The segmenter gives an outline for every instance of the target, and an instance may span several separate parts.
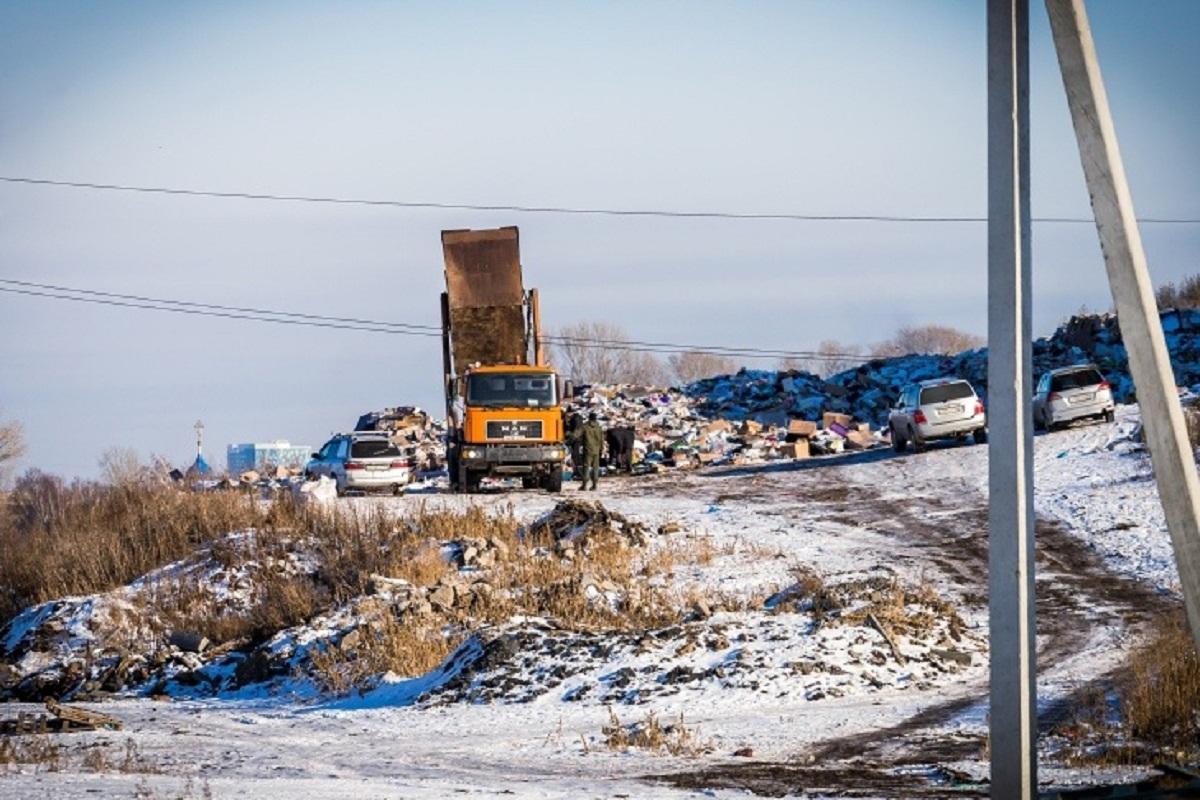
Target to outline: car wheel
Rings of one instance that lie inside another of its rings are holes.
[[[891,430],[891,434],[893,450],[898,453],[901,453],[905,451],[907,446],[907,439],[893,427]]]
[[[986,428],[981,428],[973,432],[973,439],[976,444],[982,445],[987,443],[987,432]]]
[[[1044,421],[1040,412],[1035,411],[1033,414],[1033,428],[1035,432],[1046,431],[1046,427]]]
[[[397,483],[392,485],[391,490],[393,496],[397,496],[402,495],[404,490],[402,485]]]
[[[918,436],[914,430],[910,427],[908,430],[908,437],[912,443],[914,452],[919,453],[924,452],[926,448],[926,443]]]
[[[1104,413],[1104,421],[1108,423],[1113,423],[1115,420],[1115,410],[1109,410]]]

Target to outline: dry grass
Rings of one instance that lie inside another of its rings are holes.
[[[64,759],[59,745],[48,735],[31,735],[27,736],[0,736],[0,773],[32,764],[38,771],[57,772],[62,768]]]
[[[299,506],[286,496],[266,506],[237,493],[194,493],[142,480],[108,484],[70,484],[33,473],[19,482],[0,544],[0,625],[26,605],[70,594],[88,594],[120,586],[169,563],[192,558],[142,590],[140,608],[109,626],[119,648],[135,648],[149,635],[163,641],[171,631],[196,633],[216,644],[239,642],[253,644],[371,592],[375,576],[406,580],[422,598],[424,588],[452,582],[457,588],[453,607],[402,613],[373,627],[357,648],[330,650],[313,657],[320,681],[338,692],[385,671],[417,676],[436,665],[468,631],[483,623],[505,623],[515,615],[544,617],[578,630],[645,630],[681,622],[698,606],[697,590],[668,589],[676,565],[711,561],[711,544],[680,539],[645,548],[646,528],[603,509],[564,508],[568,517],[584,514],[583,534],[569,542],[556,540],[552,529],[524,530],[510,509],[494,515],[477,506],[461,512],[419,508],[400,515],[376,508]],[[485,569],[460,573],[443,555],[444,542],[484,542],[492,560]],[[244,586],[238,592],[218,593],[213,587],[219,582]]]
[[[1156,747],[1196,754],[1200,752],[1200,662],[1183,613],[1162,617],[1147,643],[1133,654],[1129,673],[1117,688],[1123,725],[1130,736]]]
[[[699,726],[690,727],[685,724],[682,712],[674,723],[663,724],[652,710],[642,720],[627,725],[622,723],[614,710],[609,706],[609,720],[601,729],[607,749],[623,752],[631,748],[643,749],[658,754],[667,754],[679,757],[696,757],[713,750],[712,743],[701,738]]]
[[[259,522],[261,514],[250,499],[234,493],[192,493],[166,485],[141,483],[109,484],[76,481],[70,484],[33,470],[20,477],[9,496],[0,521],[0,625],[27,605],[67,595],[91,593],[123,585],[155,568],[191,554],[198,545]]]
[[[347,646],[346,640],[337,645],[330,645],[311,656],[314,677],[324,690],[339,695],[368,686],[376,676],[390,672],[403,676],[423,675],[438,666],[461,641],[459,637],[445,635],[437,624],[402,624],[389,614],[355,631],[354,646]]]

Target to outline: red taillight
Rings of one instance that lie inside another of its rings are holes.
[[[927,420],[925,414],[921,409],[917,409],[914,413],[914,422],[917,424],[926,424]]]
[[[391,463],[390,468],[394,469],[398,469],[407,468],[411,467],[411,462],[403,460],[397,460],[392,462]]]
[[[1061,399],[1061,395],[1056,392],[1052,392],[1048,394],[1047,399],[1048,402],[1053,402]]]
[[[355,470],[359,470],[364,469],[364,465],[362,463],[349,461],[344,464],[344,469],[348,471]]]
[[[974,413],[976,416],[985,414],[985,408],[984,404],[981,400],[977,399],[976,401]]]
[[[1106,381],[1103,381],[1098,384],[1097,390],[1110,390],[1111,388],[1110,384]]]

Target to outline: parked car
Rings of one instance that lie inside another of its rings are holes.
[[[336,480],[338,496],[348,491],[390,490],[398,495],[414,478],[413,461],[405,452],[391,442],[387,433],[379,431],[365,431],[335,435],[317,453],[313,453],[305,468],[306,477],[313,479],[323,475]]]
[[[889,426],[894,449],[902,453],[910,441],[915,451],[921,452],[928,441],[942,439],[963,439],[970,434],[976,443],[985,443],[987,439],[986,414],[984,404],[968,381],[960,379],[935,379],[907,386],[889,416]]]
[[[1110,385],[1095,365],[1087,364],[1053,370],[1043,375],[1039,381],[1033,400],[1033,420],[1035,429],[1048,430],[1084,418],[1095,418],[1110,422],[1114,420],[1115,406]]]

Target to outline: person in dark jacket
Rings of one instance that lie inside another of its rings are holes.
[[[586,490],[589,477],[591,481],[591,490],[596,490],[598,478],[600,459],[604,444],[604,432],[598,421],[597,413],[593,412],[589,416],[588,421],[582,428],[581,435],[583,454],[583,467],[581,478],[580,488]]]
[[[582,431],[584,424],[583,416],[576,410],[572,409],[567,417],[565,425],[565,439],[570,449],[573,471],[576,476],[582,475],[583,467],[583,454]]]
[[[610,463],[614,469],[627,473],[632,471],[632,460],[635,438],[635,428],[628,426],[610,427],[606,432],[606,438]]]

